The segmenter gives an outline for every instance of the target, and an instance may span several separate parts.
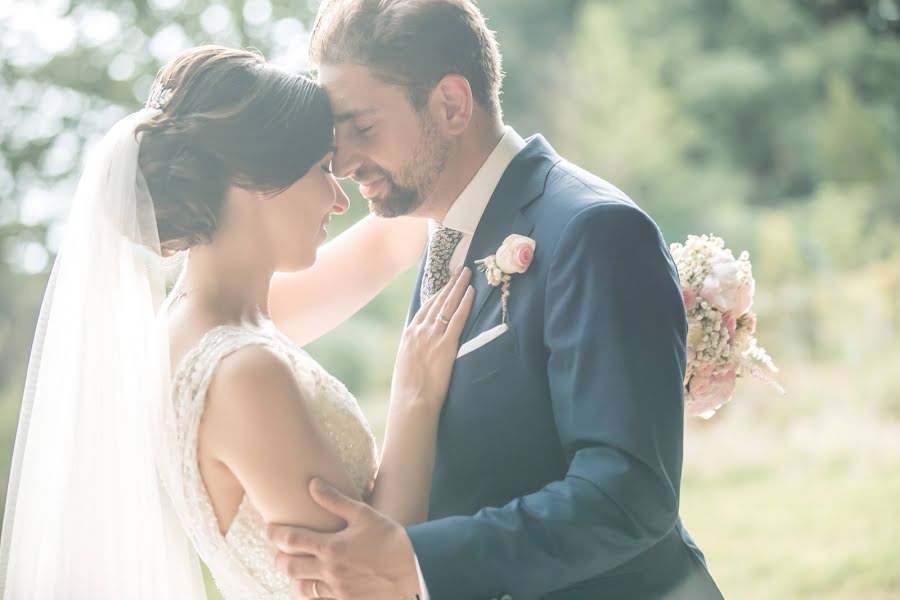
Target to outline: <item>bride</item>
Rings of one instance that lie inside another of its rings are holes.
[[[205,598],[197,554],[205,561],[227,600],[296,597],[292,582],[275,568],[275,551],[265,539],[265,522],[291,523],[321,530],[338,530],[342,524],[310,499],[308,482],[322,476],[348,496],[363,499],[402,524],[425,520],[437,425],[461,331],[473,299],[468,272],[459,273],[421,309],[404,332],[394,373],[386,438],[379,462],[371,433],[352,395],[299,347],[348,317],[421,256],[426,238],[424,221],[367,217],[318,253],[332,215],[345,213],[349,202],[331,173],[333,126],[328,99],[316,83],[272,66],[252,52],[207,46],[184,52],[159,74],[147,107],[117,122],[87,161],[40,314],[24,393],[0,547],[0,571],[4,599]],[[185,253],[188,257],[171,292],[166,296],[166,268]],[[269,290],[277,290],[278,302],[270,303]]]

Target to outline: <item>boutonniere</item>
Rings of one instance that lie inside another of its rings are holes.
[[[525,236],[513,234],[506,238],[495,254],[474,262],[480,272],[484,272],[490,285],[496,287],[502,284],[502,324],[506,324],[509,290],[509,285],[513,275],[526,272],[532,262],[536,245],[535,240]]]

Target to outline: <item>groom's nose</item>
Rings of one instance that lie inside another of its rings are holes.
[[[344,152],[336,152],[332,161],[332,166],[333,172],[336,178],[341,179],[353,176],[355,172],[359,169],[363,161],[358,158],[354,155]]]
[[[332,168],[334,175],[338,178],[344,178],[352,176],[355,171],[362,165],[363,161],[362,156],[356,150],[352,143],[347,143],[347,139],[341,139],[342,136],[338,135],[335,140],[336,144],[336,150],[332,160]]]

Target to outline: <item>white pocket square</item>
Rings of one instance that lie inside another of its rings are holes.
[[[480,334],[467,342],[461,346],[457,355],[457,359],[487,344],[505,333],[509,330],[508,324],[504,323]]]

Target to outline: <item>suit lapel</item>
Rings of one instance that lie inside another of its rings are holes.
[[[495,295],[499,298],[501,288],[489,286],[485,276],[477,271],[474,262],[495,253],[507,236],[513,233],[526,236],[532,232],[534,225],[523,211],[528,205],[542,195],[546,179],[550,170],[560,159],[541,135],[529,139],[527,145],[514,159],[504,173],[488,204],[475,232],[464,264],[473,270],[473,285],[475,289],[475,300],[461,338],[464,342],[468,339],[481,311]]]

